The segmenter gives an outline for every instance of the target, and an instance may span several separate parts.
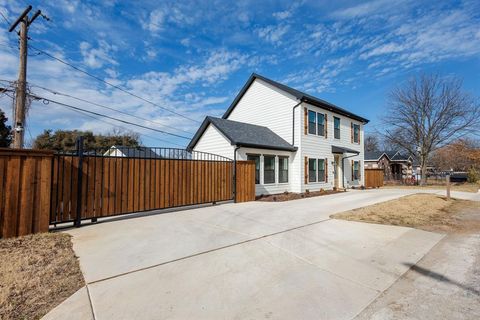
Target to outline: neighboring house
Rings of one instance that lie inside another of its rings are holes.
[[[104,153],[104,156],[124,157],[137,158],[145,158],[149,159],[154,158],[161,158],[161,156],[153,151],[151,148],[145,147],[136,147],[116,146],[114,145],[108,150]]]
[[[344,188],[363,185],[363,161],[364,157],[363,128],[368,120],[330,103],[294,89],[253,73],[221,119],[207,116],[186,149],[212,153],[239,160],[253,160],[256,164],[256,194],[273,194],[285,192],[300,192],[337,188]]]
[[[374,168],[379,168],[383,169],[384,173],[384,180],[402,180],[407,178],[411,178],[413,173],[412,164],[412,157],[404,154],[398,151],[375,151],[371,152],[365,152],[365,169]]]

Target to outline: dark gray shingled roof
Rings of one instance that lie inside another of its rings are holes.
[[[364,160],[367,161],[376,161],[380,159],[381,157],[385,152],[381,151],[366,151],[364,156]],[[388,158],[388,155],[387,156]]]
[[[411,157],[402,153],[398,151],[369,151],[365,152],[364,160],[367,161],[376,161],[378,160],[385,154],[389,160],[394,161],[406,161],[411,160]]]
[[[290,94],[299,100],[304,101],[308,103],[316,106],[345,116],[365,123],[369,123],[369,120],[348,111],[340,107],[326,101],[313,96],[290,87],[267,78],[257,74],[253,73],[227,110],[222,118],[227,119],[230,114],[233,110],[236,105],[248,89],[255,79],[260,79],[268,83],[277,88]]]
[[[297,149],[282,138],[266,127],[240,122],[224,119],[207,116],[187,147],[188,150],[192,150],[195,146],[202,135],[207,128],[209,124],[213,125],[229,140],[231,144],[236,146],[258,148],[275,150],[296,151]]]
[[[115,148],[121,151],[125,156],[125,157],[140,158],[161,158],[161,156],[154,152],[151,148],[145,147],[136,147],[118,146],[114,146],[111,148]]]

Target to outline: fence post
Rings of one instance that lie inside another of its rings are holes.
[[[446,192],[447,200],[450,200],[450,187],[451,189],[450,182],[450,174],[447,174],[446,177]]]
[[[77,154],[79,158],[77,172],[78,181],[77,194],[77,199],[76,216],[74,224],[75,227],[80,227],[81,225],[81,211],[82,201],[81,203],[82,195],[82,186],[83,168],[84,138],[83,136],[79,136],[77,140]]]

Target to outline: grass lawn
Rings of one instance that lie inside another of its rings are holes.
[[[412,227],[430,231],[453,232],[457,232],[480,230],[480,206],[478,202],[465,200],[453,199],[448,200],[444,197],[430,194],[416,194],[366,207],[331,215],[332,218],[364,222]]]
[[[416,189],[431,189],[446,190],[446,185],[443,183],[430,183],[428,184],[423,186],[419,185],[409,186],[411,185],[388,185],[382,187],[384,188],[392,188],[411,189],[415,188]],[[457,191],[470,192],[477,193],[480,187],[480,184],[476,183],[452,183],[451,188],[452,191]]]
[[[0,239],[0,319],[39,319],[84,285],[84,280],[79,265],[78,260],[73,251],[70,236],[62,233],[44,233],[16,238]]]

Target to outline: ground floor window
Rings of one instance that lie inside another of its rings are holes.
[[[358,161],[354,161],[353,164],[353,180],[359,180],[360,178],[360,162]]]
[[[325,181],[325,159],[318,159],[318,181],[321,182]]]
[[[260,184],[260,156],[258,155],[247,155],[247,160],[251,161],[255,161],[255,184]]]
[[[275,156],[268,155],[264,155],[264,184],[270,184],[275,183]]]
[[[279,183],[287,183],[288,181],[288,157],[280,156],[279,157]]]
[[[317,160],[315,159],[309,159],[308,164],[309,168],[309,172],[308,174],[309,178],[309,182],[316,182],[317,180]]]

